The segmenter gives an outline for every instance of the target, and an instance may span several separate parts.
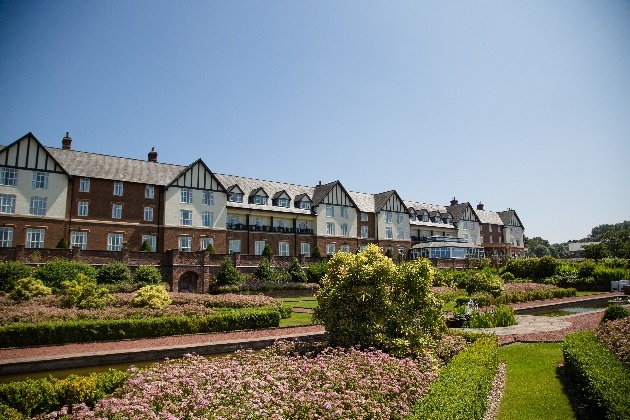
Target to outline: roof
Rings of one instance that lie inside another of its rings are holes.
[[[355,192],[350,191],[349,194],[357,206],[359,211],[367,213],[374,213],[378,211],[375,204],[375,195],[371,194]]]
[[[509,209],[506,211],[498,212],[499,217],[501,218],[504,223],[504,225],[509,225],[510,220],[512,216],[515,216],[519,223],[524,230],[524,226],[515,211],[511,209]]]
[[[423,203],[422,202],[418,202],[403,200],[405,206],[409,209],[414,209],[417,213],[423,210],[427,210],[428,213],[435,212],[439,212],[440,214],[444,214],[449,212],[445,206],[436,205]]]
[[[475,212],[477,216],[482,224],[490,224],[503,226],[504,224],[501,218],[497,212],[481,210],[476,209]]]

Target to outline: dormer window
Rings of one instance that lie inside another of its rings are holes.
[[[285,198],[278,198],[277,201],[277,206],[282,207],[289,207],[289,199]]]
[[[446,224],[452,224],[452,219],[449,217],[447,217],[445,221]]]
[[[434,218],[434,222],[440,224],[442,223],[442,221],[439,215],[436,215]]]
[[[242,203],[243,201],[243,193],[231,192],[230,192],[228,198],[230,202],[235,202]]]
[[[258,195],[255,195],[253,198],[253,204],[260,205],[266,205],[267,203],[267,197],[262,196]]]
[[[311,208],[311,202],[307,201],[300,201],[299,204],[299,208],[301,209],[310,210]]]
[[[423,214],[422,217],[422,221],[424,222],[428,222],[429,220],[429,215],[427,214]]]
[[[416,221],[417,218],[415,213],[411,213],[410,216],[411,221]]]

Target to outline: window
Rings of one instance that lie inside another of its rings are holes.
[[[239,218],[240,217],[231,215],[229,216],[228,217],[228,225],[232,225],[231,226],[239,224]]]
[[[192,250],[192,237],[188,236],[180,236],[179,239],[179,250],[183,252],[191,252]]]
[[[203,191],[202,194],[202,204],[205,205],[214,205],[214,196],[212,191]]]
[[[401,213],[397,213],[397,224],[402,224],[403,222],[403,214]]]
[[[200,243],[200,250],[205,250],[209,247],[208,246],[212,244],[213,246],[213,238],[209,238],[207,237],[205,238],[201,238]]]
[[[46,215],[47,207],[47,197],[31,197],[29,209],[29,214],[33,215],[44,216]]]
[[[349,233],[348,224],[344,224],[346,223],[342,224],[341,225],[341,235],[344,236],[349,236]]]
[[[349,249],[349,245],[341,245],[341,247],[340,247],[342,252],[350,253]]]
[[[193,203],[193,198],[192,189],[184,188],[183,187],[180,191],[180,203],[186,203],[190,204]]]
[[[490,243],[493,243],[493,238],[491,235],[489,238]]]
[[[425,214],[422,215],[422,221],[424,222],[428,222],[429,220],[429,215],[425,213]]]
[[[346,207],[341,207],[340,212],[341,217],[345,219],[349,218],[348,217],[348,208]]]
[[[16,195],[8,194],[0,194],[0,212],[5,213],[11,213],[11,214],[15,213],[15,207]]]
[[[254,220],[254,226],[259,230],[262,228],[263,224],[262,218],[260,217],[255,217]]]
[[[360,246],[359,249],[360,252],[365,250],[367,247],[368,246],[362,245],[364,246]]]
[[[123,242],[123,234],[121,233],[109,233],[108,236],[108,251],[118,251],[122,250]]]
[[[441,225],[442,221],[439,215],[436,215],[434,218],[434,222]]]
[[[308,222],[302,221],[301,220],[298,224],[298,228],[301,230],[306,230],[308,228],[307,223]]]
[[[87,232],[82,232],[72,231],[71,234],[71,243],[70,245],[72,248],[77,247],[83,250],[87,249]]]
[[[153,207],[144,207],[144,221],[153,221],[153,215],[154,211]]]
[[[392,212],[386,212],[386,223],[392,223]]]
[[[326,234],[329,235],[334,235],[335,233],[335,224],[333,223],[328,222],[327,224],[326,222]]]
[[[241,251],[241,241],[239,240],[229,240],[229,253],[231,254],[236,253],[240,253]]]
[[[405,239],[404,230],[403,228],[397,228],[397,239]]]
[[[475,223],[471,223],[470,226],[470,230],[473,231],[476,229],[476,225]]]
[[[445,221],[446,224],[452,224],[452,219],[449,217],[447,217]]]
[[[299,207],[302,209],[311,209],[311,202],[307,201],[300,201],[300,203]]]
[[[391,227],[386,227],[386,238],[389,239],[393,239],[393,231]]]
[[[279,245],[279,256],[289,256],[289,243],[287,242],[280,242]]]
[[[334,206],[332,205],[327,205],[326,208],[326,217],[334,217]]]
[[[156,236],[154,235],[142,235],[142,243],[146,242],[145,241],[150,245],[152,253],[156,251]]]
[[[113,194],[117,196],[122,196],[123,194],[123,183],[119,181],[115,181],[117,182],[114,182],[114,190]]]
[[[265,241],[255,241],[255,255],[262,255],[265,245]]]
[[[84,216],[82,217],[88,216],[88,210],[89,202],[85,201],[79,201],[78,204],[78,216]]]
[[[32,188],[35,189],[47,189],[48,187],[48,173],[39,171],[35,171],[34,173],[33,171],[32,184]]]
[[[80,181],[79,191],[82,192],[89,192],[90,190],[90,179],[88,178],[81,178]]]
[[[112,218],[115,219],[121,219],[122,215],[122,204],[113,204],[112,209]]]
[[[466,230],[468,229],[468,222],[465,220],[464,219],[463,225],[463,229]]]
[[[326,251],[327,255],[333,255],[335,252],[335,244],[326,244]]]
[[[277,203],[278,206],[283,207],[289,207],[289,199],[285,198],[278,198]]]
[[[361,238],[368,238],[368,230],[369,230],[368,226],[361,226]]]
[[[491,232],[492,232],[492,226],[490,223],[488,226],[488,231]]]
[[[361,213],[361,221],[368,221],[368,214],[366,213]]]
[[[255,195],[253,198],[253,204],[260,205],[266,205],[267,203],[267,197],[262,196],[258,195]]]
[[[150,199],[154,199],[154,186],[150,185],[147,185],[145,188],[145,198]]]
[[[280,220],[277,220],[277,227],[280,228],[285,228],[286,226],[286,221],[282,219],[278,219]]]
[[[13,231],[13,227],[0,227],[0,247],[12,247]]]
[[[306,257],[310,257],[310,244],[308,243],[301,243],[301,254],[305,256]]]
[[[412,213],[410,215],[410,220],[415,221],[417,220],[417,218],[416,214]]]
[[[229,198],[228,198],[230,202],[237,202],[242,203],[243,201],[243,193],[236,193],[233,192],[229,193]]]
[[[182,210],[184,209],[180,210],[180,225],[185,226],[192,226],[192,214],[193,214],[192,210]]]
[[[45,229],[38,229],[28,228],[27,231],[27,237],[26,248],[44,248]]]
[[[202,226],[207,227],[212,227],[213,225],[213,212],[205,211],[203,212],[202,213]]]
[[[9,186],[17,186],[18,180],[18,173],[17,169],[6,168],[2,168],[0,171],[0,185]]]

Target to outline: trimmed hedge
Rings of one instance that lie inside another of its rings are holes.
[[[431,386],[426,396],[419,401],[412,411],[411,419],[449,420],[454,419],[483,419],[487,406],[487,399],[499,364],[497,340],[496,336],[492,338],[483,338],[476,341],[455,357],[450,363],[443,367],[438,378]]]
[[[247,329],[256,329],[278,327],[281,315],[279,307],[264,307],[262,308],[248,308],[222,311],[205,317],[190,317],[180,316],[134,319],[61,321],[37,323],[17,323],[0,327],[0,347],[18,347],[38,345],[58,344],[139,338],[156,337],[187,334],[218,332]]]
[[[617,359],[611,351],[597,341],[592,331],[586,331],[567,335],[563,343],[563,350],[566,372],[569,379],[580,395],[580,400],[585,402],[587,410],[599,417],[614,420],[630,419],[630,369],[621,361]]]
[[[470,299],[474,299],[478,306],[489,306],[493,305],[515,303],[539,300],[544,300],[558,298],[572,297],[576,296],[577,290],[574,288],[557,288],[550,290],[534,290],[508,293],[495,298],[489,295],[475,295],[468,297],[461,297],[456,299],[456,306],[462,306],[467,304]]]

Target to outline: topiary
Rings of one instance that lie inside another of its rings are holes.
[[[215,278],[216,286],[220,286],[233,285],[240,283],[242,281],[242,277],[234,265],[231,257],[225,256],[223,260],[220,268]]]
[[[612,304],[607,307],[601,320],[600,323],[605,323],[603,322],[611,321],[623,318],[630,316],[630,311],[626,308],[620,305]]]
[[[297,283],[307,283],[307,276],[304,270],[298,262],[297,258],[293,258],[289,267],[287,271],[290,277],[290,281]]]
[[[278,273],[273,267],[272,268],[268,259],[263,257],[260,262],[258,266],[252,274],[258,280],[262,282],[278,282]]]
[[[312,255],[314,258],[321,258],[322,256],[321,252],[317,246],[314,247]]]
[[[0,291],[9,292],[14,288],[14,285],[17,280],[31,276],[33,271],[31,267],[20,261],[7,261],[0,264]]]
[[[42,281],[33,277],[26,277],[16,281],[13,290],[9,294],[9,298],[18,302],[24,302],[34,297],[50,295],[52,292],[51,288],[45,286]]]
[[[104,265],[98,270],[96,277],[98,284],[132,283],[131,273],[129,269],[126,265],[119,261],[115,261]]]
[[[386,253],[385,251],[385,256],[391,259],[393,259],[393,252],[391,248],[387,248]]]
[[[146,307],[154,309],[161,309],[169,305],[172,301],[167,291],[163,286],[155,285],[149,285],[143,287],[134,293],[134,295],[130,303],[132,307]]]
[[[273,251],[270,245],[269,244],[265,244],[265,245],[262,252],[262,256],[265,257],[269,257],[273,255]]]
[[[140,248],[140,252],[152,252],[152,250],[151,246],[147,240],[144,240]]]
[[[59,289],[63,281],[75,280],[80,273],[93,280],[96,276],[96,269],[88,264],[61,259],[57,260],[49,261],[35,271],[34,276],[35,277],[43,281],[45,285],[55,290]]]
[[[56,246],[56,248],[61,249],[69,249],[68,243],[66,242],[65,237],[61,237],[59,241]]]
[[[216,252],[214,247],[212,243],[209,243],[206,248],[206,251],[210,254],[215,254]]]
[[[135,283],[146,285],[156,285],[162,283],[162,276],[159,269],[153,266],[141,266],[136,269],[134,276]]]

